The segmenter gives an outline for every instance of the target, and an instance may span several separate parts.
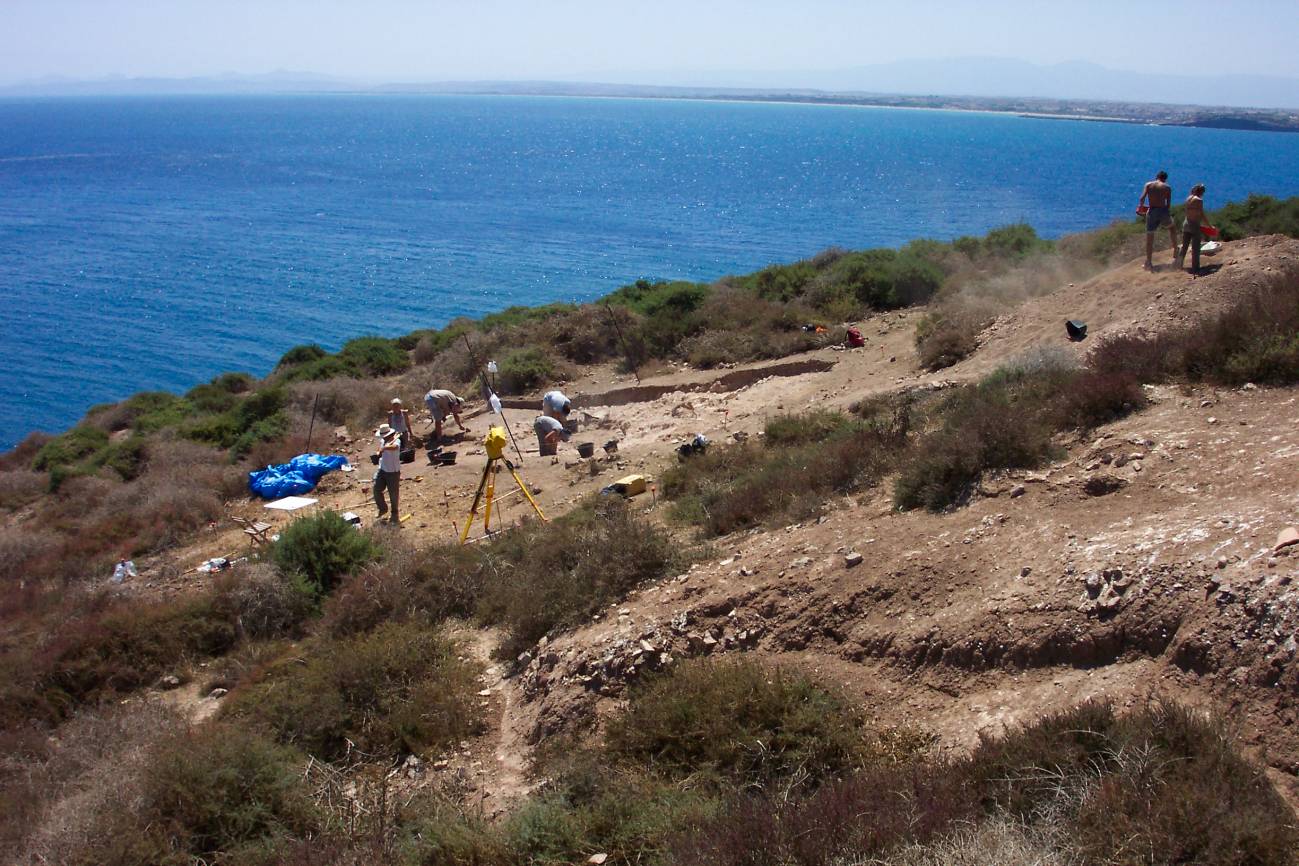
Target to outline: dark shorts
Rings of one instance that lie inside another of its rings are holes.
[[[1161,228],[1167,227],[1172,225],[1171,216],[1169,207],[1151,207],[1146,216],[1146,231],[1151,234]]]

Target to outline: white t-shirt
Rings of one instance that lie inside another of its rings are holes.
[[[383,472],[396,473],[400,473],[400,449],[398,444],[398,440],[395,438],[391,440],[392,448],[383,448],[383,440],[380,440],[381,446],[379,467]]]
[[[569,399],[561,392],[557,390],[552,390],[543,396],[542,404],[543,412],[553,417],[561,415],[564,407],[570,403]]]

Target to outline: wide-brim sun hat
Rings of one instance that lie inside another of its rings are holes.
[[[397,431],[388,424],[384,422],[376,431],[376,436],[380,438],[388,438],[392,435],[395,435]]]

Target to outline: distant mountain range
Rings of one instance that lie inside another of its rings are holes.
[[[441,92],[584,93],[600,95],[665,96],[733,95],[751,97],[772,94],[850,98],[889,96],[962,97],[1005,99],[1067,100],[1240,108],[1299,109],[1299,79],[1256,75],[1195,76],[1125,72],[1075,60],[1047,66],[1009,59],[977,58],[913,60],[827,71],[640,72],[618,83],[596,83],[571,79],[528,81],[365,82],[306,72],[281,71],[254,75],[231,73],[208,77],[176,78],[131,78],[122,76],[93,80],[49,78],[0,87],[0,96],[142,95],[147,94],[250,94],[324,92]]]

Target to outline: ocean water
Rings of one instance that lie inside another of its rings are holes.
[[[0,379],[0,448],[10,447],[32,429],[65,429],[90,406],[145,389],[184,390],[226,369],[266,374],[286,348],[311,341],[333,349],[358,334],[394,335],[518,304],[590,299],[639,278],[708,280],[810,255],[824,248],[896,245],[920,236],[946,239],[1025,219],[1050,238],[1130,215],[1143,181],[1166,167],[1179,198],[1195,180],[1207,183],[1209,206],[1251,193],[1299,194],[1299,135],[1071,122],[964,113],[797,105],[603,99],[365,95],[27,100],[0,102],[0,332],[7,371]]]

